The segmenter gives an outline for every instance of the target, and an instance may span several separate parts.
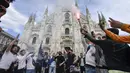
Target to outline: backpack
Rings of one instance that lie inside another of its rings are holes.
[[[103,53],[103,50],[99,47],[101,46],[95,45],[96,53],[95,51],[96,64],[98,66],[106,66],[105,57]]]
[[[95,49],[96,49],[95,55],[93,56],[95,56],[96,68],[96,73],[108,73],[108,70],[106,70],[106,65],[105,58],[103,52],[103,51],[98,45],[94,45]],[[86,54],[88,52],[91,46],[93,46],[93,45],[89,45],[87,49]],[[100,69],[103,68],[105,70]]]
[[[34,59],[32,59],[32,62],[33,66],[36,66],[36,63]]]
[[[89,45],[87,48],[86,52],[85,53],[86,55],[92,45]]]
[[[104,56],[103,51],[100,47],[101,46],[96,45],[94,46],[96,50],[95,55],[95,61],[97,66],[106,66],[105,60]],[[92,45],[89,45],[86,52],[87,53]]]
[[[95,55],[96,69],[96,73],[109,73],[107,69],[106,70],[107,66],[106,68],[107,64],[106,66],[105,55],[103,54],[103,50],[99,47],[101,46],[95,45],[96,53],[95,51]],[[102,68],[104,69],[101,69]]]

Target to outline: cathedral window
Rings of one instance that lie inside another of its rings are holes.
[[[36,37],[34,37],[32,43],[33,44],[37,43],[36,42]]]
[[[46,39],[46,44],[49,44],[50,40],[50,38],[48,36]]]
[[[69,34],[70,31],[69,28],[66,28],[65,30],[65,34]]]
[[[70,15],[67,11],[67,13],[65,13],[65,21],[68,22],[70,21]]]
[[[48,25],[47,32],[51,32],[52,30],[52,26],[50,25]]]

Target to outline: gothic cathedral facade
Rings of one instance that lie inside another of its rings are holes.
[[[42,45],[43,47],[42,49],[45,51],[53,53],[55,53],[59,51],[64,51],[65,47],[69,47],[78,55],[83,52],[84,52],[84,47],[83,47],[81,38],[82,36],[80,32],[80,27],[78,21],[76,17],[76,13],[69,9],[58,6],[52,14],[48,14],[48,6],[46,9],[42,20],[36,24],[35,23],[35,14],[32,14],[29,18],[27,23],[25,24],[23,33],[21,37],[20,38],[19,45],[20,45],[22,49],[29,49],[27,50],[38,52],[40,45],[41,41],[43,41]],[[88,9],[86,7],[86,15],[85,15],[81,13],[80,21],[82,25],[82,26],[86,26],[89,32],[94,31],[97,33],[102,33],[102,32],[97,25],[91,18],[91,16]],[[75,6],[78,10],[78,5],[76,2]]]

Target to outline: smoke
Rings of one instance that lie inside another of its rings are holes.
[[[78,12],[79,15],[80,14],[80,10],[75,6],[75,0],[57,0],[57,5],[61,7],[66,9],[71,10],[71,12],[75,14],[76,16]]]
[[[63,7],[69,9],[73,6],[71,5],[75,5],[75,0],[57,0],[57,5],[61,7]]]
[[[75,5],[73,6],[72,6],[71,10],[73,13],[74,15],[75,13],[76,18],[78,18],[79,20],[81,13],[80,15],[80,11]]]

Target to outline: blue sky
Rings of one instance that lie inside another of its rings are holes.
[[[55,6],[57,2],[56,1],[58,0],[16,0],[7,10],[7,14],[3,16],[1,20],[2,20],[2,23],[0,23],[0,26],[6,31],[15,36],[16,36],[17,32],[18,33],[22,34],[23,28],[23,27],[27,21],[29,16],[30,16],[31,13],[37,13],[37,20],[38,22],[43,15],[46,7],[48,6],[49,10],[49,13],[53,13],[54,9],[54,5]],[[105,16],[107,20],[109,17],[113,17],[115,19],[128,23],[130,23],[130,7],[129,9],[130,4],[130,0],[77,0],[80,8],[80,11],[85,14],[86,9],[85,11],[86,6],[87,6],[91,14],[93,20],[97,22],[97,11],[102,11],[102,12]],[[60,0],[61,2],[61,4],[67,4],[71,2],[72,1],[74,0]],[[127,33],[121,32],[122,36],[123,35]]]

